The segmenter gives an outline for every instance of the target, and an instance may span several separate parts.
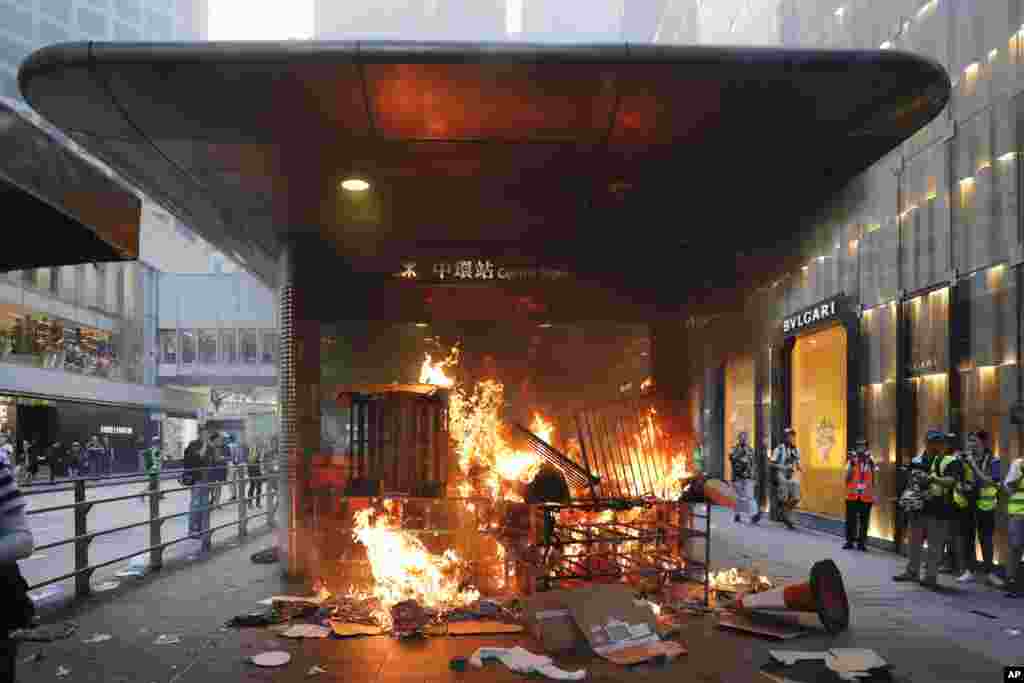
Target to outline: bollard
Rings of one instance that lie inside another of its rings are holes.
[[[235,466],[242,469],[236,471],[235,483],[236,489],[236,495],[238,502],[238,534],[239,540],[243,539],[247,534],[247,515],[246,482],[249,476],[248,467],[246,464],[240,464]]]
[[[149,565],[151,570],[156,570],[162,568],[162,559],[163,547],[157,547],[162,544],[161,531],[163,522],[160,518],[160,478],[158,473],[150,473],[148,487],[149,491],[150,525],[150,544],[151,548]]]
[[[87,522],[87,515],[93,504],[86,504],[86,479],[79,478],[75,481],[74,494],[76,506],[74,510],[74,531],[76,539],[74,543],[75,563],[75,587],[76,597],[84,597],[89,595],[91,590],[90,585],[92,570],[87,569],[89,565],[89,546],[92,539],[81,539],[88,533]]]

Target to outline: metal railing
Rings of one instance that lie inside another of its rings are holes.
[[[28,516],[71,510],[74,518],[74,536],[36,546],[36,552],[68,545],[74,545],[74,566],[73,571],[30,585],[30,591],[73,578],[76,598],[91,594],[91,577],[95,571],[149,552],[148,566],[152,571],[163,567],[163,553],[166,548],[185,541],[211,538],[214,532],[237,526],[239,539],[247,537],[249,520],[265,517],[269,528],[275,528],[274,518],[280,499],[282,486],[292,482],[285,467],[276,468],[276,460],[272,463],[277,471],[253,477],[248,476],[248,465],[235,465],[246,468],[243,476],[238,476],[232,481],[204,481],[194,485],[208,487],[207,492],[215,486],[235,486],[235,498],[229,501],[191,508],[183,512],[160,515],[160,501],[165,495],[193,491],[193,486],[182,485],[170,488],[161,488],[161,479],[181,477],[186,471],[175,469],[172,477],[163,472],[139,477],[138,473],[97,477],[78,477],[68,481],[72,485],[42,490],[24,490],[23,495],[30,496],[73,491],[74,503],[27,510]],[[148,497],[149,502],[148,519],[99,531],[89,531],[88,516],[93,506]],[[149,545],[112,559],[90,564],[90,546],[93,539],[145,526],[149,526]],[[186,535],[172,540],[163,540],[162,528],[165,521],[198,513],[207,514],[232,505],[238,505],[238,519],[196,532],[191,529]],[[148,481],[146,491],[94,500],[86,500],[86,491]],[[266,490],[252,497],[245,496],[245,488],[252,482],[266,482]],[[267,506],[249,515],[249,503],[265,495]],[[225,465],[188,469],[189,473],[224,471]]]

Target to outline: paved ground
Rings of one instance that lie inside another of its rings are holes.
[[[93,533],[149,520],[149,502],[137,497],[105,503],[101,501],[139,494],[148,486],[142,478],[121,478],[88,487],[85,499],[96,503],[88,514],[88,530]],[[74,536],[74,517],[71,509],[36,514],[31,511],[74,503],[74,491],[67,483],[55,485],[34,485],[25,489],[29,502],[29,521],[38,547]],[[101,563],[149,546],[149,524],[94,538],[89,549],[89,563]],[[31,586],[72,571],[74,562],[74,551],[72,543],[39,551],[21,564],[22,571]],[[160,505],[160,516],[188,511],[189,492],[169,492]],[[164,521],[161,540],[168,541],[185,536],[187,531],[187,515]],[[128,565],[129,559],[96,571],[93,576],[92,585],[103,584]],[[230,505],[213,511],[212,526],[238,520],[238,505]],[[195,542],[188,541],[166,548],[165,559],[183,557],[195,551]],[[67,580],[53,585],[65,595],[73,593],[73,580]],[[214,539],[229,537],[237,533],[237,527],[229,527],[214,534]],[[180,488],[174,478],[164,478],[161,483],[162,488]],[[229,490],[224,489],[222,503],[230,498]],[[261,517],[249,524],[260,525],[265,523]],[[43,587],[42,591],[51,594],[56,589]]]
[[[329,670],[315,680],[359,680],[393,683],[423,683],[454,680],[476,683],[522,680],[499,665],[457,675],[447,669],[453,655],[468,655],[481,644],[511,645],[519,641],[514,637],[487,639],[436,638],[408,644],[385,637],[343,641],[287,641],[264,629],[220,630],[226,618],[258,608],[257,601],[278,592],[304,592],[305,587],[285,584],[278,565],[255,565],[248,560],[251,553],[270,545],[270,536],[250,537],[241,547],[222,548],[206,561],[172,563],[163,571],[45,618],[47,622],[72,617],[81,625],[74,638],[47,644],[23,644],[20,659],[41,651],[46,659],[22,666],[19,682],[53,681],[59,665],[72,671],[65,681],[81,681],[198,683],[202,681],[301,681],[314,663]],[[719,569],[756,561],[765,574],[803,579],[813,561],[831,556],[843,571],[854,612],[852,630],[835,639],[816,634],[783,644],[717,630],[713,617],[688,617],[681,637],[691,653],[665,669],[629,670],[598,661],[585,653],[559,659],[568,668],[586,666],[592,680],[624,682],[639,677],[660,683],[687,681],[742,683],[761,680],[755,669],[767,661],[769,648],[811,650],[840,646],[870,647],[894,664],[903,681],[960,683],[1002,680],[1002,665],[1024,660],[1024,636],[1009,636],[1004,629],[1024,626],[1024,605],[1004,600],[1002,594],[976,585],[957,593],[937,594],[918,587],[891,583],[891,576],[903,568],[901,558],[876,552],[860,554],[843,551],[837,538],[807,531],[792,532],[768,523],[757,529],[733,525],[726,511],[716,511],[712,561]],[[259,670],[247,661],[250,655],[269,648],[290,651],[293,661],[280,670]],[[95,633],[110,633],[114,639],[91,646],[80,642]],[[155,645],[159,634],[182,635],[181,644]],[[972,608],[994,615],[995,620],[971,613]]]

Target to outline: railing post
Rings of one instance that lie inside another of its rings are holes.
[[[76,597],[83,597],[88,596],[91,590],[90,586],[92,571],[87,569],[89,565],[89,546],[92,539],[81,539],[88,533],[87,522],[87,515],[92,505],[86,504],[86,479],[79,478],[75,480],[74,495],[76,506],[74,510],[74,532],[76,539],[74,543],[75,563],[75,587]]]
[[[247,462],[236,465],[236,473],[235,480],[236,494],[238,502],[238,532],[239,540],[243,539],[247,534],[247,512],[246,485],[249,475]]]
[[[161,531],[163,522],[160,518],[160,473],[150,473],[148,485],[149,493],[150,527],[150,544],[151,548],[149,564],[152,571],[162,568],[162,560],[163,548],[158,546],[162,545]]]

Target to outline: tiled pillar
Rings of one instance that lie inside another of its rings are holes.
[[[312,312],[311,298],[317,287],[313,275],[321,271],[312,263],[317,245],[309,240],[292,239],[286,246],[280,260],[278,291],[280,322],[279,384],[280,430],[281,500],[278,508],[279,542],[281,551],[287,558],[286,573],[296,577],[310,577],[312,559],[314,555],[314,530],[312,526],[311,468],[313,455],[319,447],[320,431],[320,322]]]

